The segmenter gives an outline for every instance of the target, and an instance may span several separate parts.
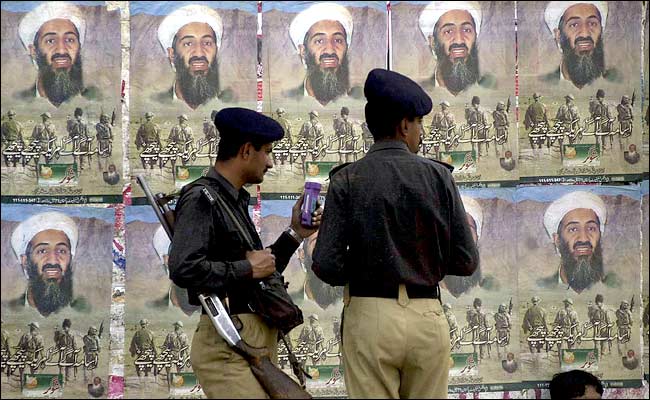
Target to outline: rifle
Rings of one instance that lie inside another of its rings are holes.
[[[268,348],[256,348],[249,345],[242,339],[218,296],[214,294],[206,295],[200,293],[199,298],[203,307],[219,334],[233,350],[242,356],[249,364],[253,374],[270,398],[277,399],[312,399],[311,395],[289,376],[271,362]],[[174,223],[173,212],[167,204],[172,197],[159,193],[154,196],[142,174],[136,177],[138,183],[142,188],[157,217],[171,241],[173,234],[173,227]]]
[[[507,102],[506,109],[506,113],[509,113],[511,106],[511,99],[509,95]]]
[[[102,320],[102,322],[100,324],[98,335],[98,336],[101,340],[102,336],[104,329],[104,320]]]

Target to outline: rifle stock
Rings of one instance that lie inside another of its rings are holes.
[[[241,340],[232,348],[249,362],[251,370],[258,381],[269,396],[273,399],[312,399],[311,395],[307,392],[296,382],[271,362],[268,349],[251,347],[242,340]]]

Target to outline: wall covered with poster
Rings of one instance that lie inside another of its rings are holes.
[[[333,167],[363,158],[375,141],[365,122],[364,82],[369,70],[388,67],[417,81],[433,99],[433,111],[425,118],[419,155],[451,164],[480,250],[480,270],[470,278],[445,277],[440,286],[452,344],[449,397],[462,397],[470,391],[477,397],[539,397],[553,373],[572,368],[589,369],[611,387],[639,388],[648,371],[648,60],[648,2],[396,1],[331,2],[239,1],[105,1],[7,1],[0,8],[2,151],[0,170],[2,185],[2,397],[202,397],[188,357],[200,310],[188,304],[186,291],[169,281],[167,266],[168,242],[134,178],[142,173],[155,193],[177,191],[209,170],[217,156],[220,135],[213,122],[215,113],[226,107],[252,108],[279,121],[286,135],[272,147],[274,164],[260,185],[251,185],[251,215],[266,246],[288,226],[292,206],[307,179],[322,183],[324,196]],[[307,381],[308,391],[319,397],[347,395],[339,349],[343,288],[325,285],[311,272],[311,255],[319,234],[304,239],[284,273],[290,295],[303,311],[305,322],[288,335],[294,353],[314,379]],[[587,239],[574,239],[564,217],[575,211],[566,204],[594,213],[573,218]],[[36,246],[52,246],[58,262],[45,262]],[[37,227],[50,224],[59,237],[42,241]],[[286,346],[280,345],[280,366],[290,375]],[[611,398],[647,393],[647,385],[639,391],[609,392]],[[565,185],[574,183],[613,184],[608,186]]]
[[[120,86],[121,79],[120,12],[99,2],[2,2],[2,155],[2,196],[42,196],[119,195],[121,191],[123,150],[122,145]]]
[[[113,222],[115,210],[99,207],[4,205],[1,214],[2,238],[2,299],[3,367],[2,396],[44,397],[50,391],[72,398],[87,398],[92,384],[102,383],[107,386],[109,371],[109,325],[110,319]]]

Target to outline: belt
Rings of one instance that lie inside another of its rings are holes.
[[[241,314],[252,313],[252,312],[246,303],[241,303],[230,301],[227,310],[229,315]],[[207,314],[204,307],[201,305],[201,314]],[[220,298],[220,299],[225,308],[226,304],[225,298]]]
[[[398,285],[390,287],[377,287],[370,285],[350,285],[350,296],[363,297],[373,297],[397,299],[399,294],[399,287]],[[428,286],[413,285],[405,284],[408,296],[410,299],[423,298],[440,299],[440,290],[437,284],[434,287]]]

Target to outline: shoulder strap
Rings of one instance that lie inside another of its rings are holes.
[[[233,209],[230,204],[224,200],[220,193],[214,190],[205,182],[205,178],[201,177],[187,185],[184,189],[184,191],[188,190],[192,187],[197,186],[201,186],[201,192],[213,207],[216,203],[226,212],[228,216],[237,228],[244,241],[249,247],[251,250],[255,250],[254,242],[250,234],[242,225],[240,219],[236,217]]]

